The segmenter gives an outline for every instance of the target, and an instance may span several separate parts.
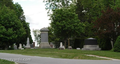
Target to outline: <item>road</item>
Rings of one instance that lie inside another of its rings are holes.
[[[4,53],[0,53],[0,59],[6,59],[7,60],[16,62],[22,64],[120,64],[120,60],[87,60],[73,59],[65,59],[55,58],[45,57],[33,56],[29,56],[17,54]]]

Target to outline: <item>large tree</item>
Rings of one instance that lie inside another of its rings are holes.
[[[27,38],[28,36],[30,39],[30,43],[34,42],[32,40],[32,38],[30,34],[30,30],[29,23],[27,23],[25,18],[23,10],[20,4],[16,3],[14,5],[12,0],[0,0],[0,7],[1,11],[0,9],[1,14],[0,17],[1,17],[0,22],[1,22],[3,27],[1,29],[4,27],[4,28],[8,30],[8,28],[10,28],[12,31],[13,29],[12,28],[14,28],[15,33],[13,34],[16,34],[15,39],[13,37],[12,40],[7,39],[5,40],[8,41],[9,40],[11,42],[10,45],[13,45],[11,44],[16,43],[19,47],[19,43],[24,44],[26,44]],[[17,24],[14,26],[10,24],[8,26],[10,27],[6,27],[5,28],[6,24],[10,23],[9,22],[14,24],[17,23],[21,25],[17,25]],[[8,44],[8,43],[1,42],[2,44],[5,43],[3,44]],[[14,40],[14,42],[13,42],[11,41]],[[2,33],[1,35],[3,35]],[[10,12],[7,12],[8,11]]]
[[[22,24],[18,18],[17,17],[15,13],[14,14],[15,11],[5,6],[4,6],[0,8],[1,9],[0,14],[0,20],[1,30],[0,28],[1,32],[0,30],[1,35],[0,33],[1,45],[2,43],[4,47],[5,46],[7,49],[9,45],[13,45],[13,43],[15,43],[17,38],[20,37],[21,37],[27,32],[25,32]]]
[[[20,4],[16,3],[14,4],[15,8],[14,9],[18,18],[23,25],[23,26],[25,30],[26,34],[21,37],[19,37],[16,43],[17,43],[18,46],[20,44],[18,43],[25,44],[26,44],[27,39],[29,36],[30,42],[31,44],[33,42],[32,39],[30,32],[30,29],[29,24],[30,23],[26,22],[26,18],[25,17],[24,12]]]
[[[96,32],[98,36],[103,38],[106,37],[111,39],[112,42],[113,40],[113,44],[115,42],[118,35],[120,35],[120,17],[119,19],[120,15],[120,8],[119,8],[115,10],[111,9],[112,8],[107,8],[107,10],[106,11],[102,11],[102,13],[103,13],[101,17],[97,19],[94,23],[94,28],[96,28],[97,32]]]
[[[67,40],[67,39],[75,37],[79,35],[79,34],[84,32],[84,27],[85,25],[81,22],[80,22],[76,13],[75,12],[75,6],[74,5],[70,5],[72,6],[67,9],[66,8],[56,9],[54,10],[52,15],[51,16],[51,27],[52,27],[54,32],[57,37],[62,38],[65,40]]]

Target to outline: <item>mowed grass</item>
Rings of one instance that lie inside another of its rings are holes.
[[[0,64],[16,64],[14,62],[5,60],[0,59]]]
[[[89,51],[77,50],[73,49],[71,50],[67,49],[63,50],[53,49],[26,49],[24,50],[0,50],[0,52],[7,53],[11,53],[20,54],[27,55],[36,56],[47,57],[60,58],[75,59],[82,59],[97,60],[104,60],[104,59],[93,57],[86,56],[87,54],[88,56],[88,54],[101,56],[108,57],[116,59],[120,59],[120,52],[105,51]]]

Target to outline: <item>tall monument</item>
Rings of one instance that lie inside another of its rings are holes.
[[[49,32],[48,28],[43,28],[39,31],[41,31],[41,36],[40,34],[41,38],[41,42],[39,47],[42,48],[51,48],[48,42],[48,30]]]
[[[30,48],[29,37],[27,39],[27,43],[25,47],[26,48]]]

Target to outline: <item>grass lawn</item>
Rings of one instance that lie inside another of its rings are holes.
[[[13,62],[9,61],[0,59],[0,64],[16,64]]]
[[[28,55],[35,56],[48,57],[61,58],[76,59],[82,59],[97,60],[104,60],[100,58],[86,56],[86,54],[96,55],[101,56],[110,57],[111,58],[120,59],[120,52],[105,51],[90,51],[76,50],[75,49],[69,50],[68,49],[64,50],[52,49],[27,49],[23,50],[0,50],[0,52],[11,53],[19,54]]]

